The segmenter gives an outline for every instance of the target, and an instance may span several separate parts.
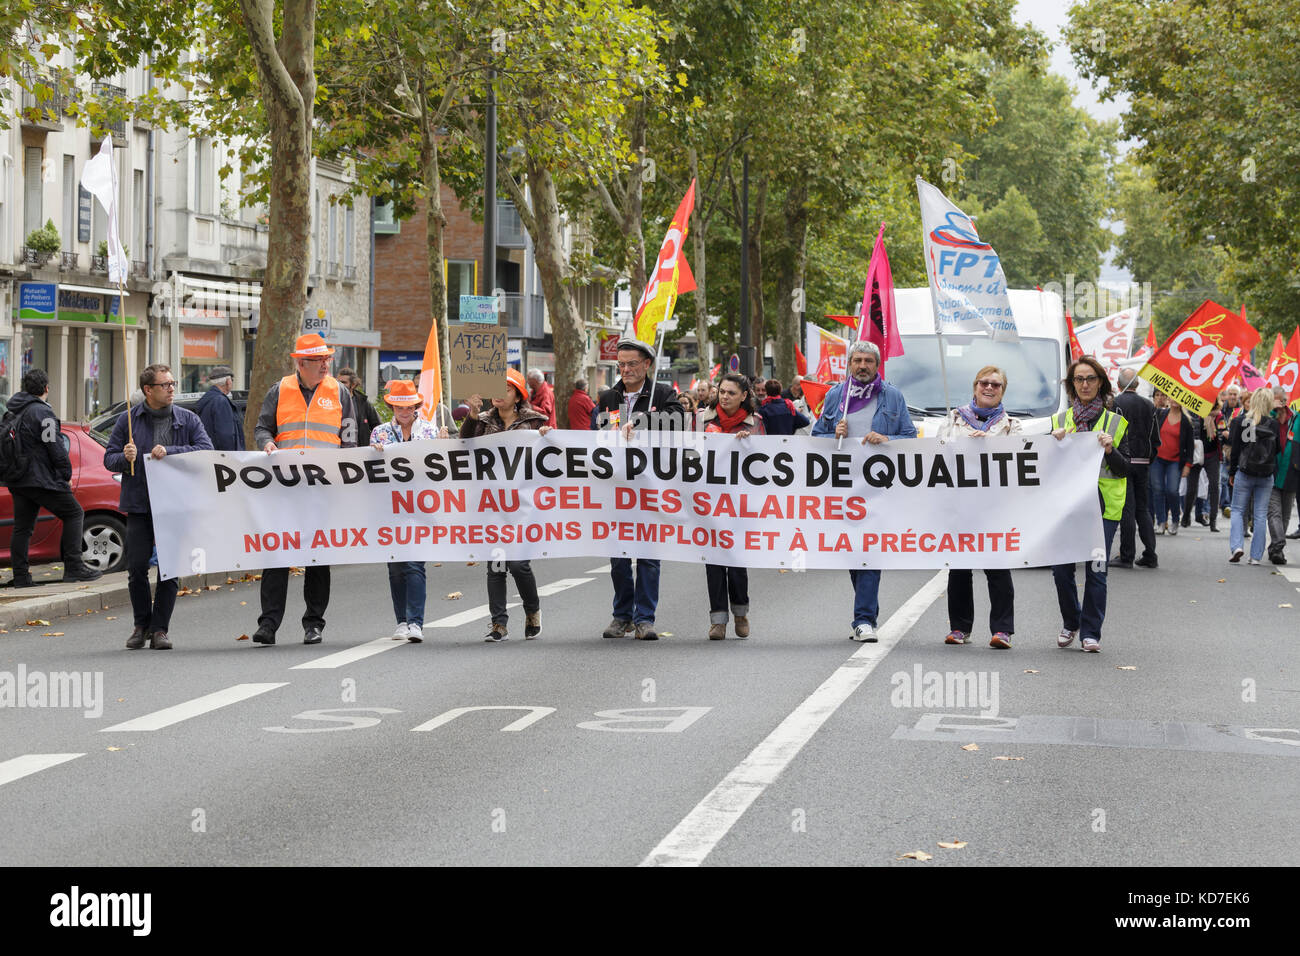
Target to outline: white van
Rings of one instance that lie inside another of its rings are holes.
[[[972,384],[979,370],[986,365],[998,365],[1008,376],[1007,411],[1021,420],[1026,434],[1046,434],[1050,429],[1050,417],[1068,407],[1063,380],[1069,361],[1069,339],[1060,295],[1036,290],[1009,290],[1009,298],[1020,339],[1020,343],[994,342],[985,333],[935,335],[930,288],[895,289],[896,310],[905,354],[888,360],[884,371],[886,380],[901,390],[920,436],[933,438],[946,416],[944,384],[938,351],[942,343],[947,375],[948,394],[953,406],[969,403],[972,397]]]

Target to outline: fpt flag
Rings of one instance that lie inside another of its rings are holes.
[[[1244,358],[1259,341],[1259,335],[1241,316],[1207,299],[1192,314],[1146,363],[1138,375],[1200,417],[1207,415],[1219,391],[1233,381]]]
[[[437,410],[443,399],[443,384],[441,378],[441,368],[439,346],[438,327],[436,322],[432,325],[426,344],[419,381],[418,391],[423,399],[420,415],[427,420],[434,420]]]
[[[916,177],[923,231],[923,251],[934,302],[936,333],[988,332],[994,341],[1018,342],[1019,338],[1007,291],[1007,284],[999,258],[990,245],[980,239],[971,219],[947,199],[939,189]]]
[[[879,348],[882,364],[891,357],[905,354],[898,328],[892,274],[883,239],[885,225],[882,221],[870,261],[861,306],[857,338],[871,342]]]
[[[113,158],[112,138],[106,136],[98,153],[84,165],[81,186],[97,198],[107,215],[107,233],[106,237],[108,278],[111,284],[124,285],[129,273],[129,262],[119,236],[117,204],[118,188],[118,177]]]
[[[660,250],[654,271],[649,277],[635,314],[634,333],[637,339],[651,346],[655,344],[659,324],[671,317],[675,302],[680,294],[695,290],[696,284],[682,252],[695,199],[696,181],[692,180],[686,194],[676,210]]]

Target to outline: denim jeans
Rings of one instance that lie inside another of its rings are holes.
[[[388,562],[388,570],[390,589],[396,622],[423,625],[426,596],[426,570],[424,562]]]
[[[706,581],[710,604],[710,624],[728,623],[728,605],[737,617],[747,617],[749,610],[748,577],[746,568],[706,564]]]
[[[1245,515],[1248,507],[1252,509],[1254,526],[1251,544],[1251,560],[1261,560],[1264,554],[1268,530],[1268,508],[1274,481],[1272,475],[1256,477],[1239,470],[1234,477],[1231,511],[1230,540],[1230,552],[1244,548]]]
[[[1082,606],[1079,601],[1076,580],[1076,564],[1055,565],[1052,570],[1057,592],[1063,627],[1072,631],[1078,631],[1081,639],[1091,638],[1100,641],[1102,625],[1106,614],[1107,598],[1107,563],[1088,561],[1085,565],[1085,582]],[[1119,522],[1102,518],[1103,524],[1105,554],[1109,555]],[[1094,566],[1100,563],[1100,569]]]
[[[1181,462],[1156,458],[1150,465],[1150,478],[1153,489],[1155,506],[1154,523],[1157,529],[1168,521],[1179,523],[1181,500],[1179,494],[1179,484],[1181,476]]]
[[[860,570],[849,570],[855,594],[852,626],[855,628],[863,623],[870,624],[873,628],[877,625],[878,611],[878,595],[881,572],[877,569]]]
[[[620,620],[630,620],[636,623],[654,623],[659,593],[660,560],[637,558],[635,581],[633,576],[632,559],[613,557],[610,561],[612,582],[614,587],[613,618]]]

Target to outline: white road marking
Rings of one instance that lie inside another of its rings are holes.
[[[583,573],[590,575],[594,575],[609,574],[611,571],[611,564],[606,564],[587,571]]]
[[[295,665],[291,669],[328,669],[340,667],[380,653],[395,647],[403,646],[407,641],[397,641],[388,636],[367,643],[344,649],[314,660]]]
[[[484,604],[435,621],[425,623],[423,628],[452,628],[465,625],[489,616],[490,610],[488,605]],[[517,602],[507,603],[507,610],[521,605]]]
[[[1275,569],[1289,581],[1294,584],[1300,584],[1300,568],[1296,568],[1280,566]]]
[[[99,732],[155,731],[287,685],[287,681],[276,683],[256,683],[240,684],[103,729]]]
[[[640,866],[699,866],[765,789],[776,780],[818,730],[866,679],[946,587],[947,571],[939,571],[878,629],[879,643],[865,644],[798,706],[651,851]]]
[[[85,755],[81,753],[58,753],[54,754],[28,754],[0,762],[0,786],[24,777],[61,764]]]
[[[539,587],[538,590],[539,597],[545,597],[550,596],[579,585],[590,582],[592,578],[583,577],[583,578],[564,579],[545,585]]]

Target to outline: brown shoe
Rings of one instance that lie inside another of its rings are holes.
[[[541,633],[540,612],[526,614],[525,640],[533,640]]]
[[[126,644],[126,649],[142,649],[145,644],[147,635],[145,627],[136,626],[133,631]]]
[[[708,634],[708,639],[712,641],[715,640],[720,641],[725,639],[726,635],[726,622],[711,624]]]
[[[151,634],[150,649],[172,649],[173,645],[170,641],[166,632],[161,630],[156,630]]]
[[[734,627],[737,638],[747,638],[750,634],[750,626],[747,616],[736,616],[734,620]]]

